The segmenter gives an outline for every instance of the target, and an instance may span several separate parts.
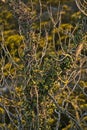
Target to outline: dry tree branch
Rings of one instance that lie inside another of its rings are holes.
[[[18,65],[14,60],[11,55],[8,49],[5,44],[4,33],[1,29],[1,35],[2,39],[1,46],[5,54],[8,58],[11,63],[14,63],[12,64],[18,67]]]
[[[51,4],[49,9],[47,6],[48,13],[54,27],[55,28],[58,23],[58,26],[60,26],[61,22],[61,14],[60,10],[61,12],[60,3],[59,1],[58,9],[55,9],[51,7]],[[53,15],[55,14],[55,13],[55,11],[57,15],[55,19]]]
[[[18,130],[18,126],[14,123],[14,121],[6,107],[6,106],[0,103],[0,107],[4,109],[8,116],[13,126],[15,126]],[[16,117],[15,116],[15,118],[16,118]]]
[[[76,118],[67,110],[63,109],[65,108],[60,107],[56,100],[52,95],[48,93],[49,98],[51,99],[57,108],[56,113],[57,111],[57,110],[61,113],[65,114],[70,120],[72,120],[78,129],[83,130]]]
[[[45,41],[45,46],[44,46],[42,51],[42,55],[40,59],[40,66],[41,64],[43,59],[46,54],[48,43],[48,33],[45,28],[46,37],[45,35],[45,39],[44,43]]]
[[[87,16],[87,1],[85,0],[75,0],[77,6],[82,13],[86,16]]]

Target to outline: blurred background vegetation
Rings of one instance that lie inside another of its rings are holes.
[[[0,129],[5,130],[87,130],[87,17],[79,11],[74,0],[25,0],[17,1],[15,0],[11,1],[9,0],[5,2],[0,2]]]

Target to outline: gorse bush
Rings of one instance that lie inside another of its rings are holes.
[[[87,126],[87,75],[87,30],[83,28],[87,27],[86,22],[87,20],[86,15],[86,11],[80,7],[79,0],[78,3],[78,9],[76,6],[76,3],[72,1],[67,1],[62,0],[61,2],[55,0],[54,2],[50,0],[46,2],[37,0],[31,1],[28,0],[24,1],[17,1],[0,2],[0,9],[2,9],[2,12],[0,12],[0,29],[1,27],[0,34],[0,92],[0,129],[19,130],[86,130]],[[75,9],[76,10],[72,9],[74,4]]]

